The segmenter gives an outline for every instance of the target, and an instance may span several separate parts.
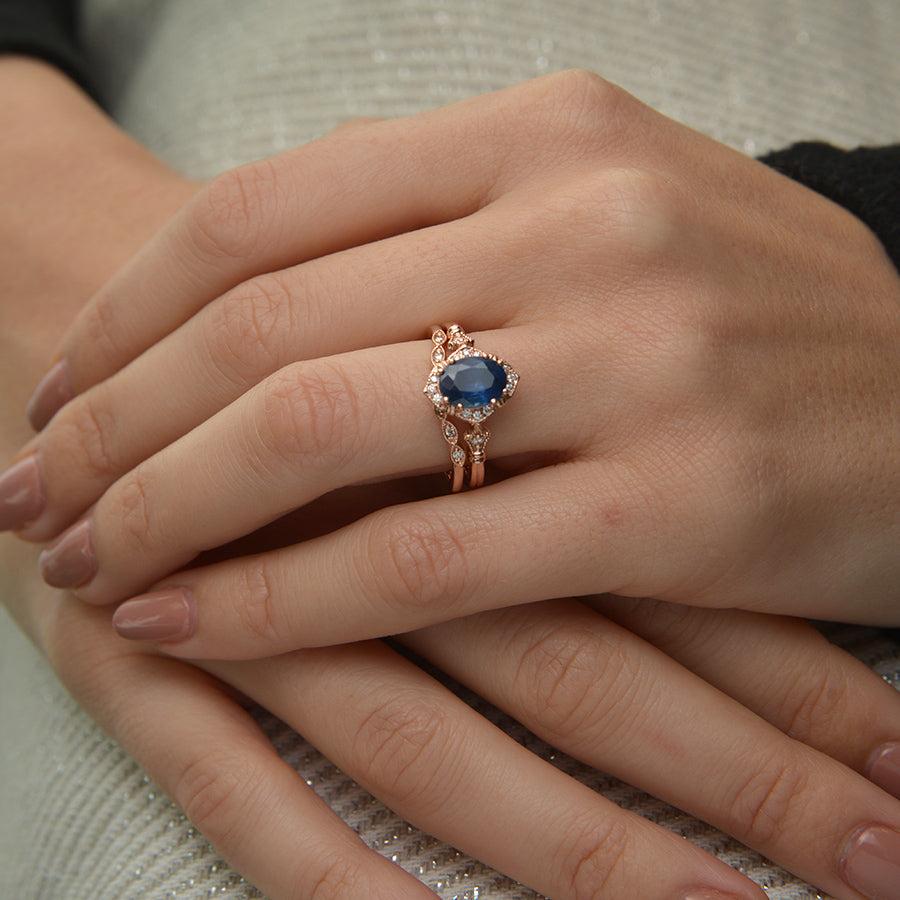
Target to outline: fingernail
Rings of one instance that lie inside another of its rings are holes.
[[[843,860],[843,875],[849,885],[870,900],[900,900],[900,833],[886,827],[871,827],[858,834],[852,842]]]
[[[91,580],[98,569],[91,536],[91,525],[89,520],[83,520],[70,528],[40,553],[39,566],[41,574],[46,583],[54,587],[63,588],[77,588]]]
[[[113,623],[119,635],[130,640],[182,642],[193,634],[195,621],[195,606],[192,593],[183,587],[154,592],[134,598],[121,604],[113,615]]]
[[[41,380],[26,405],[26,415],[31,425],[35,431],[41,431],[60,408],[72,399],[74,395],[69,378],[67,366],[65,360],[59,360],[45,375]]]
[[[44,495],[43,482],[36,454],[32,454],[14,465],[0,476],[0,531],[19,529],[29,522],[39,517],[44,507]]]
[[[868,768],[868,776],[871,781],[894,796],[900,799],[900,743],[891,743],[879,748]]]

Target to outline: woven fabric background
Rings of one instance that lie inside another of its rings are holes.
[[[355,115],[403,115],[569,66],[587,67],[615,80],[660,110],[753,155],[803,138],[825,138],[843,145],[900,140],[900,5],[892,0],[553,0],[327,0],[88,0],[84,32],[106,87],[109,106],[126,128],[183,171],[198,177],[302,143]],[[0,625],[0,897],[27,900],[191,900],[261,896],[225,865],[145,775],[72,703],[47,667],[4,616]],[[374,847],[420,876],[444,898],[530,898],[530,892],[404,823],[273,718],[260,711],[259,719],[284,757]],[[751,875],[776,900],[808,900],[819,895],[712,828],[552,751],[511,720],[469,697],[476,706],[529,748],[613,799],[681,833]],[[836,628],[831,637],[900,686],[900,648],[871,629]]]

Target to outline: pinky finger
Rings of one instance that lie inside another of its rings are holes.
[[[128,652],[105,664],[67,673],[81,684],[70,683],[98,721],[175,801],[227,862],[273,900],[355,900],[362,895],[377,900],[434,900],[434,894],[413,877],[368,848],[280,757],[248,713],[226,695],[217,680],[181,662]],[[87,625],[81,614],[71,628]],[[108,632],[108,616],[96,624]]]

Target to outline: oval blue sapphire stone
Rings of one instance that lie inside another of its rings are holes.
[[[504,367],[494,360],[477,356],[472,356],[455,361],[445,367],[439,381],[440,392],[452,406],[460,404],[465,408],[475,408],[489,405],[492,400],[500,400],[507,383],[507,376]]]

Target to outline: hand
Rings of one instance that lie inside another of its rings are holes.
[[[900,804],[853,770],[866,772],[898,793],[900,699],[891,687],[801,622],[759,615],[597,598],[592,605],[621,619],[628,629],[573,600],[473,616],[405,636],[403,642],[516,717],[551,744],[713,822],[840,900],[894,897]],[[410,662],[377,641],[244,662],[206,663],[207,670],[256,699],[303,734],[342,769],[410,821],[554,899],[764,900],[765,895],[741,876],[686,842],[586,789],[508,738]],[[253,723],[217,683],[183,662],[154,656],[152,650],[116,638],[106,612],[43,588],[36,609],[51,657],[71,691],[181,806],[227,859],[275,900],[305,898],[374,896],[427,896],[423,888],[363,846],[277,757]]]
[[[575,897],[579,890],[636,893],[669,898],[686,889],[719,888],[742,898],[762,898],[743,878],[679,840],[611,806],[531,757],[387,648],[375,644],[306,653],[258,663],[216,664],[220,675],[293,721],[309,724],[308,733],[405,814],[560,898]],[[3,596],[26,631],[52,662],[70,692],[188,812],[226,857],[272,897],[356,897],[362,883],[368,896],[429,896],[423,887],[364,847],[282,762],[223,685],[195,668],[115,637],[106,611],[87,607],[37,581],[32,548],[8,538],[1,542]],[[0,435],[7,450],[21,440],[20,411],[26,385],[42,363],[43,350],[110,270],[135,251],[166,215],[196,190],[122,136],[60,76],[40,64],[13,59],[0,64],[6,135],[34,137],[34,147],[4,146],[3,195],[11,198],[0,250],[9,264],[1,266],[4,350],[0,372]],[[827,669],[845,677],[862,700],[842,715],[852,737],[831,741],[834,755],[857,767],[900,726],[892,692],[870,674],[836,654]],[[844,872],[854,877],[854,837],[839,820],[828,837],[848,860],[829,866],[792,851],[781,839],[760,837],[760,844],[828,885]],[[894,806],[850,770],[836,765],[836,789],[859,795],[849,809],[890,822]],[[511,638],[511,652],[499,660],[494,688],[514,693],[521,661],[536,656],[503,622],[485,622],[485,635]],[[587,613],[598,630],[597,645],[582,644],[583,651],[601,652],[610,636],[618,642],[620,632],[587,610],[548,607],[537,627],[567,627]],[[774,754],[791,753],[791,744],[735,706],[723,706],[724,724],[770,743]],[[534,726],[577,748],[581,725],[570,731],[553,713],[552,698],[572,694],[568,676],[547,697],[547,713],[533,716]],[[753,831],[751,809],[730,817],[711,793],[701,791],[689,802],[740,833]],[[436,742],[416,744],[417,724],[435,715],[444,736],[459,743],[458,769]],[[633,663],[656,667],[661,656],[631,637],[621,644]],[[438,789],[463,772],[488,774],[451,792],[459,805],[451,809]],[[619,836],[629,844],[613,862],[597,834]],[[437,630],[408,638],[428,656],[427,642],[441,639]],[[448,646],[461,658],[470,638],[447,633]],[[333,497],[315,519],[326,531],[331,524],[323,510],[337,508]],[[485,835],[484,810],[490,810],[499,828]],[[555,828],[533,828],[537,808]],[[382,763],[376,766],[366,747],[383,746]],[[678,784],[663,778],[662,792],[678,797]],[[59,142],[73,148],[60,171]],[[522,781],[494,777],[521,768]],[[291,681],[309,694],[288,696]],[[797,763],[819,765],[813,753]],[[791,642],[801,662],[803,641]],[[336,707],[348,710],[343,720],[332,716]]]
[[[115,602],[153,586],[171,589],[131,609],[132,620],[155,603],[185,611],[168,651],[190,657],[247,657],[392,633],[511,603],[606,592],[707,606],[730,606],[863,622],[900,623],[900,453],[898,447],[900,280],[873,235],[845,210],[756,163],[653,112],[595,76],[569,72],[409,119],[353,127],[293,152],[227,174],[207,187],[136,260],[96,296],[64,339],[54,384],[76,394],[20,457],[35,492],[16,524],[28,540],[46,540],[90,510],[43,559],[47,579],[94,603]],[[445,466],[446,447],[421,395],[428,362],[428,324],[453,318],[477,335],[477,346],[511,361],[523,379],[515,398],[492,420],[491,459],[516,476],[477,491],[389,509],[315,542],[158,580],[212,549],[343,485]]]

